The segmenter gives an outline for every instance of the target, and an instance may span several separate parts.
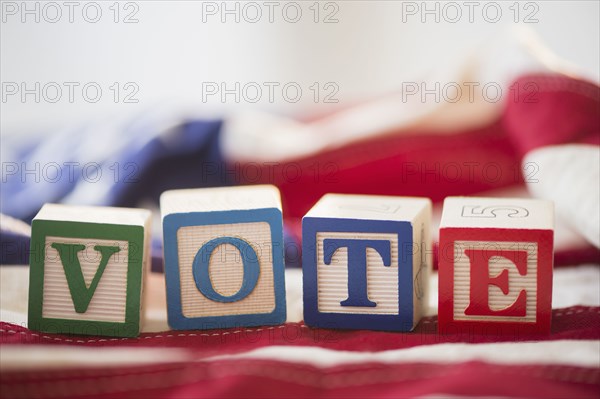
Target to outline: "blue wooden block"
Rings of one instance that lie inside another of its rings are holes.
[[[174,329],[211,329],[283,324],[286,319],[282,217],[280,196],[276,186],[253,186],[166,191],[161,197],[161,212],[163,217],[165,273],[167,292],[167,308],[169,325]]]
[[[431,243],[429,229],[431,218],[431,201],[424,198],[327,194],[303,217],[303,261],[304,323],[313,327],[399,331],[411,331],[426,311],[428,301],[428,277],[432,263]]]

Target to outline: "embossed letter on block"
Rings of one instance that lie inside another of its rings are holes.
[[[167,191],[161,195],[161,210],[163,217],[165,268],[167,291],[168,324],[175,329],[208,329],[281,324],[286,321],[282,217],[279,191],[273,186],[263,185],[259,186],[229,187]]]
[[[495,334],[548,333],[550,329],[551,314],[553,254],[553,204],[548,201],[529,199],[458,197],[450,197],[445,199],[440,230],[439,261],[439,329],[441,333],[464,332]]]
[[[76,206],[45,204],[33,221],[30,254],[30,279],[28,324],[30,329],[56,333],[133,337],[140,334],[143,280],[149,261],[150,212],[145,210],[121,208]]]
[[[424,198],[327,194],[303,218],[303,259],[304,321],[308,326],[347,329],[359,329],[401,331],[409,331],[414,328],[426,310],[428,277],[431,266],[431,243],[429,229],[431,218],[431,202]]]

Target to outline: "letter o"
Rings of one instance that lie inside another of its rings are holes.
[[[202,246],[195,256],[193,263],[193,275],[197,288],[204,296],[213,301],[227,303],[235,302],[244,299],[253,291],[257,284],[260,271],[260,266],[258,261],[258,257],[254,249],[245,241],[241,239],[233,237],[220,237],[209,241]],[[214,250],[222,244],[230,244],[237,248],[241,255],[243,266],[243,273],[242,286],[238,292],[230,296],[226,296],[222,295],[215,290],[211,282],[209,270],[210,258]],[[249,252],[253,256],[246,256]]]

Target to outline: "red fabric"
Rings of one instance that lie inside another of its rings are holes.
[[[271,345],[316,346],[330,349],[363,352],[369,352],[412,347],[422,345],[463,342],[468,343],[519,342],[534,340],[544,341],[562,339],[600,339],[600,308],[580,306],[553,310],[551,334],[547,335],[514,333],[513,335],[488,333],[484,335],[461,332],[440,335],[437,331],[437,317],[424,317],[414,331],[410,333],[317,329],[309,328],[300,323],[289,323],[279,326],[222,330],[190,331],[169,331],[162,333],[146,333],[137,338],[116,338],[79,336],[39,333],[8,323],[0,323],[0,345],[17,344],[37,345],[42,344],[95,346],[176,347],[185,348],[200,356],[211,356],[217,354],[234,353]]]
[[[568,249],[554,252],[554,266],[570,266],[588,263],[600,264],[600,249],[594,247],[590,245],[590,246],[574,249]]]
[[[424,318],[413,333],[394,333],[363,331],[342,331],[310,329],[301,324],[290,323],[283,326],[213,331],[171,331],[158,334],[146,334],[134,339],[65,336],[32,332],[24,328],[6,323],[0,323],[0,349],[6,345],[35,345],[44,344],[119,347],[185,347],[198,361],[129,367],[32,371],[3,371],[0,377],[2,397],[78,397],[84,395],[108,397],[283,397],[363,397],[367,396],[404,397],[441,393],[457,395],[523,397],[596,397],[600,386],[600,369],[560,365],[560,358],[555,365],[499,365],[476,362],[452,364],[433,363],[387,364],[380,363],[350,364],[324,368],[270,360],[231,360],[201,361],[206,357],[218,354],[236,353],[271,345],[316,346],[332,349],[369,352],[443,343],[466,342],[475,343],[524,341],[600,339],[600,307],[578,307],[553,310],[552,333],[545,336],[523,335],[477,335],[464,333],[437,335],[437,317]]]
[[[0,377],[2,396],[8,398],[88,397],[93,398],[150,398],[159,397],[182,398],[282,398],[310,398],[325,397],[356,398],[374,397],[395,398],[440,394],[480,397],[484,396],[526,398],[597,398],[600,381],[600,371],[596,369],[556,365],[498,365],[479,362],[468,362],[457,364],[441,364],[413,363],[397,365],[367,364],[333,367],[322,369],[304,365],[261,360],[236,360],[234,361],[197,362],[111,369],[98,369],[13,373],[4,373]]]
[[[327,193],[351,193],[419,196],[430,197],[435,203],[450,195],[473,195],[489,190],[523,185],[521,160],[525,153],[540,146],[572,142],[600,143],[600,87],[592,83],[560,75],[528,75],[518,79],[510,86],[503,114],[488,126],[476,129],[442,134],[419,132],[397,134],[391,133],[376,139],[355,143],[289,162],[265,165],[263,172],[255,174],[264,178],[260,183],[275,183],[282,192],[287,226],[297,237],[301,237],[301,218],[321,196]],[[600,251],[592,246],[555,253],[555,266],[589,263],[597,263],[600,258]],[[437,269],[437,257],[433,265]]]
[[[600,144],[600,87],[593,83],[560,75],[528,75],[520,78],[511,85],[511,94],[502,120],[507,133],[514,143],[520,155],[541,146],[574,142]]]
[[[510,141],[503,130],[499,120],[490,126],[475,130],[453,134],[439,135],[424,132],[412,135],[393,135],[349,145],[343,148],[318,154],[312,157],[265,167],[263,175],[267,183],[272,177],[282,193],[286,215],[291,218],[301,218],[320,197],[328,192],[420,196],[428,197],[435,201],[440,201],[447,196],[479,193],[488,190],[522,184],[523,180],[520,171],[520,162]],[[268,168],[274,168],[269,175]]]
[[[329,192],[423,196],[431,198],[435,202],[451,195],[470,195],[488,190],[523,184],[521,165],[522,156],[529,150],[546,145],[574,142],[600,143],[600,87],[592,83],[560,75],[528,75],[520,78],[513,83],[506,97],[504,111],[497,120],[481,128],[441,134],[429,132],[393,132],[375,139],[345,145],[338,149],[326,151],[304,158],[282,163],[264,165],[264,171],[256,174],[264,179],[263,183],[275,183],[281,189],[286,215],[290,219],[301,218],[322,195]]]

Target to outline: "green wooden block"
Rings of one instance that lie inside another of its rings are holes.
[[[122,208],[77,206],[46,204],[33,220],[30,254],[30,274],[28,327],[33,330],[55,333],[131,337],[139,335],[142,322],[143,282],[150,262],[150,212],[145,210]]]

